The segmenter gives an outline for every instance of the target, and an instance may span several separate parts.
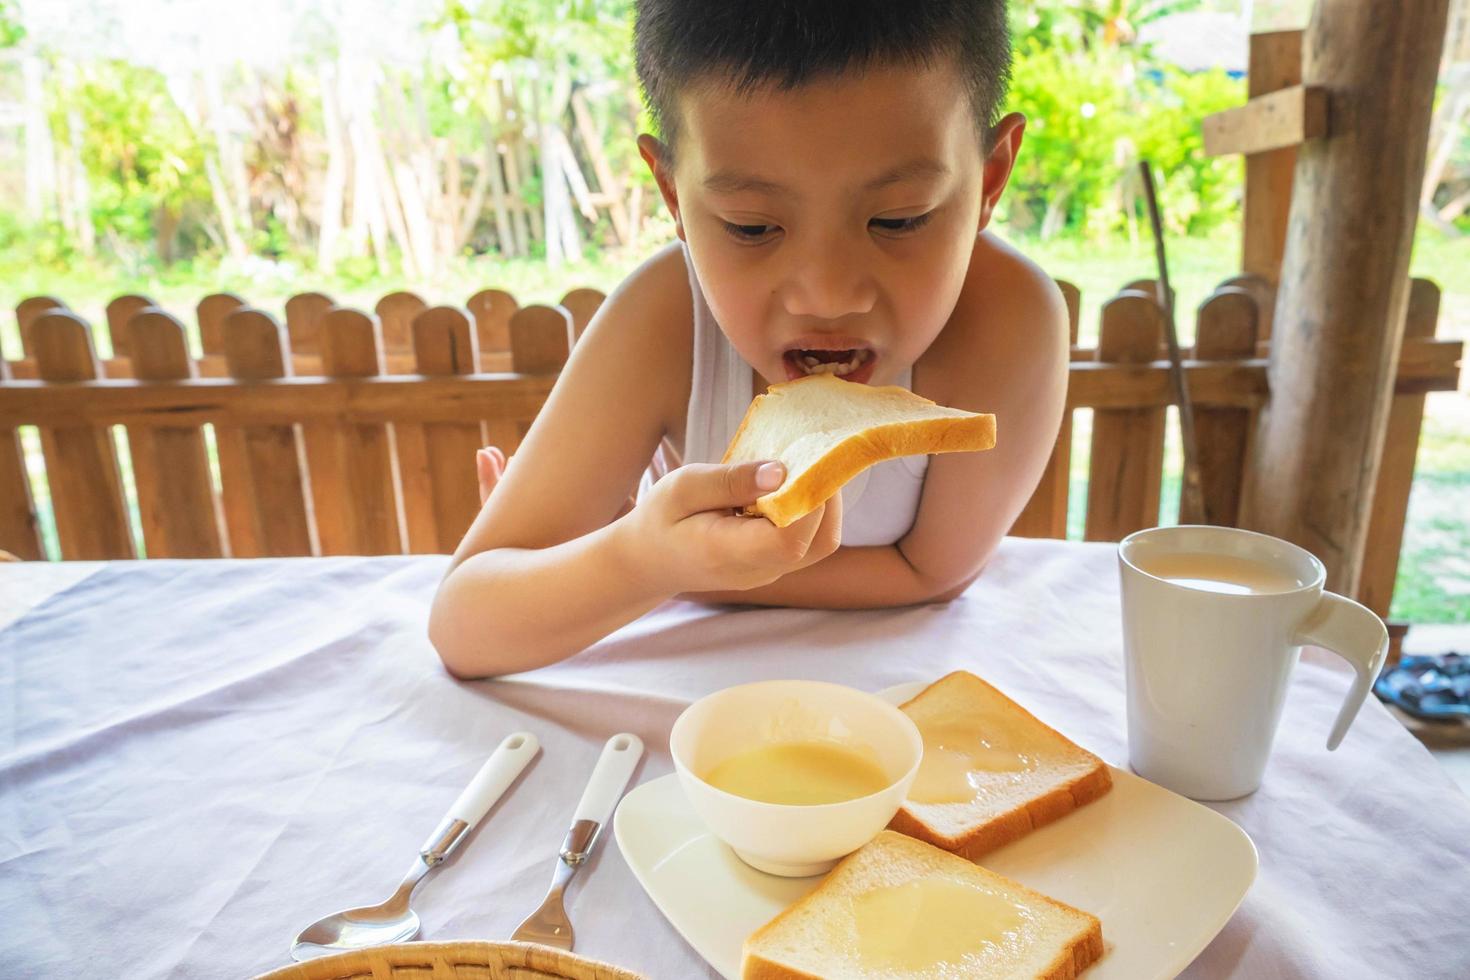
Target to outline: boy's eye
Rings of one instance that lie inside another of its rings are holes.
[[[869,227],[890,234],[904,234],[916,231],[929,221],[933,214],[933,211],[914,216],[899,218],[870,218]]]
[[[775,232],[779,231],[779,227],[771,224],[741,224],[728,222],[723,222],[726,232],[738,241],[745,243],[759,243],[771,237]]]

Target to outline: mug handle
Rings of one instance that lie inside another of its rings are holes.
[[[1296,631],[1291,641],[1293,646],[1310,644],[1327,649],[1346,660],[1354,669],[1356,678],[1339,712],[1327,741],[1327,750],[1336,750],[1378,676],[1386,658],[1388,647],[1388,632],[1382,619],[1359,603],[1332,592],[1323,592],[1317,605]]]

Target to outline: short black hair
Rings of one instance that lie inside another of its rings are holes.
[[[966,84],[982,139],[996,121],[1009,79],[1011,52],[1005,0],[637,0],[634,31],[637,72],[660,136],[672,146],[678,126],[677,98],[680,92],[695,82],[715,76],[742,94],[768,84],[788,90],[829,74],[887,64],[932,65],[952,56]]]

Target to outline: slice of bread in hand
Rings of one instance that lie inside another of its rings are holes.
[[[742,980],[854,980],[871,977],[975,978],[979,980],[1072,980],[1104,954],[1100,920],[944,851],[886,830],[841,862],[818,888],[748,937],[743,947]]]
[[[917,724],[924,739],[924,759],[907,799],[889,828],[973,859],[1103,796],[1112,786],[1110,770],[1102,760],[1050,728],[992,686],[969,672],[957,671],[934,683],[900,708]]]
[[[816,509],[861,471],[882,460],[903,456],[990,449],[995,445],[995,416],[944,407],[900,387],[875,387],[822,375],[816,375],[773,385],[754,400],[724,455],[725,464],[776,459],[786,465],[786,479],[780,488],[759,498],[746,512],[765,516],[783,528]]]

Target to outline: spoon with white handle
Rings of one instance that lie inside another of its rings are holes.
[[[643,753],[643,742],[635,735],[623,733],[614,736],[606,743],[579,803],[559,853],[551,887],[541,906],[519,926],[512,936],[513,940],[539,943],[569,951],[573,949],[573,930],[563,902],[565,886],[592,852],[602,829],[609,821]]]
[[[422,848],[393,896],[379,905],[346,910],[318,920],[300,933],[291,946],[291,956],[299,961],[344,951],[408,940],[419,934],[420,918],[409,908],[409,899],[416,885],[429,871],[443,862],[512,784],[540,749],[536,737],[526,732],[516,732],[505,738],[456,800]]]

